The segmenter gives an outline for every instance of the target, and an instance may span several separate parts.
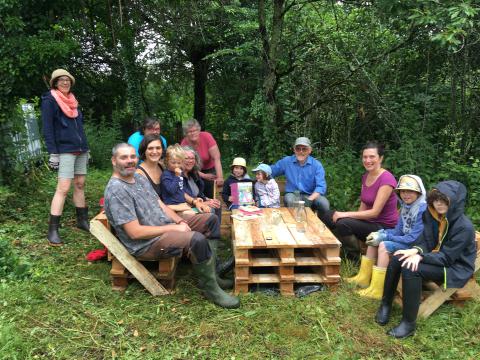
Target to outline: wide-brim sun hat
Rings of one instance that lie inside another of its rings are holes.
[[[253,172],[262,171],[266,173],[269,177],[272,173],[271,167],[269,165],[265,164],[261,163],[263,164],[259,164],[256,168],[252,170]]]
[[[246,160],[244,158],[240,157],[235,157],[230,167],[237,166],[241,166],[245,168],[247,168],[246,164]]]
[[[63,69],[57,69],[52,72],[50,81],[49,83],[52,88],[53,86],[54,80],[59,77],[64,76],[68,76],[70,79],[72,83],[72,87],[75,83],[75,79],[67,70]]]
[[[420,186],[417,181],[413,177],[407,176],[402,176],[395,190],[398,194],[400,190],[408,190],[417,192],[421,194],[422,192]]]

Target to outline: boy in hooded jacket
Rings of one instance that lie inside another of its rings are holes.
[[[422,280],[428,280],[442,283],[444,288],[462,288],[474,273],[476,256],[475,232],[472,222],[464,213],[467,192],[465,186],[459,182],[451,180],[438,183],[429,193],[427,197],[428,210],[424,212],[423,218],[424,230],[411,249],[396,251],[390,261],[387,270],[382,300],[376,316],[376,322],[382,325],[388,324],[393,300],[400,276],[402,276],[402,298],[403,302],[402,317],[400,324],[386,333],[396,338],[403,338],[411,335],[415,332],[417,316],[420,304],[422,289]]]
[[[399,220],[395,228],[386,230],[382,229],[376,232],[368,234],[366,243],[368,247],[366,255],[362,256],[360,270],[356,276],[346,279],[349,282],[354,283],[361,287],[366,288],[358,291],[359,295],[370,298],[380,300],[382,297],[387,265],[389,263],[391,254],[398,250],[405,249],[409,249],[422,232],[423,228],[422,215],[427,208],[426,199],[426,192],[421,178],[415,175],[402,175],[399,180],[395,191],[400,201],[401,206]]]

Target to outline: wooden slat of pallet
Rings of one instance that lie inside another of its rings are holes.
[[[326,226],[310,208],[306,208],[307,224],[308,222],[307,232],[314,243],[316,243],[320,247],[338,247],[342,244],[340,242]]]
[[[166,295],[170,294],[144,266],[131,255],[128,252],[116,237],[106,228],[102,222],[94,218],[90,223],[90,231],[100,242],[106,246],[109,250],[136,278],[153,296]]]
[[[250,234],[250,220],[248,221],[235,221],[234,219],[233,223],[235,224],[233,229],[234,233],[235,243],[236,241],[236,247],[240,249],[243,248],[252,248],[253,246],[253,242],[252,237]]]

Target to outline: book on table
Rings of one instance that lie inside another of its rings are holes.
[[[253,196],[253,182],[238,182],[230,184],[231,191],[231,195],[233,199],[232,204],[240,206],[249,205],[253,205],[255,204]]]

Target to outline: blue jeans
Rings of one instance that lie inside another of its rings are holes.
[[[411,246],[410,245],[392,241],[383,241],[385,247],[387,251],[387,252],[392,254],[396,251],[398,250],[402,250],[411,248]]]
[[[300,200],[305,202],[305,206],[311,207],[313,210],[317,212],[319,216],[320,216],[329,210],[329,202],[327,198],[321,195],[317,197],[313,202],[307,199],[310,194],[300,193]],[[284,198],[284,203],[286,207],[294,207],[296,199],[295,197],[295,193],[285,193]]]

